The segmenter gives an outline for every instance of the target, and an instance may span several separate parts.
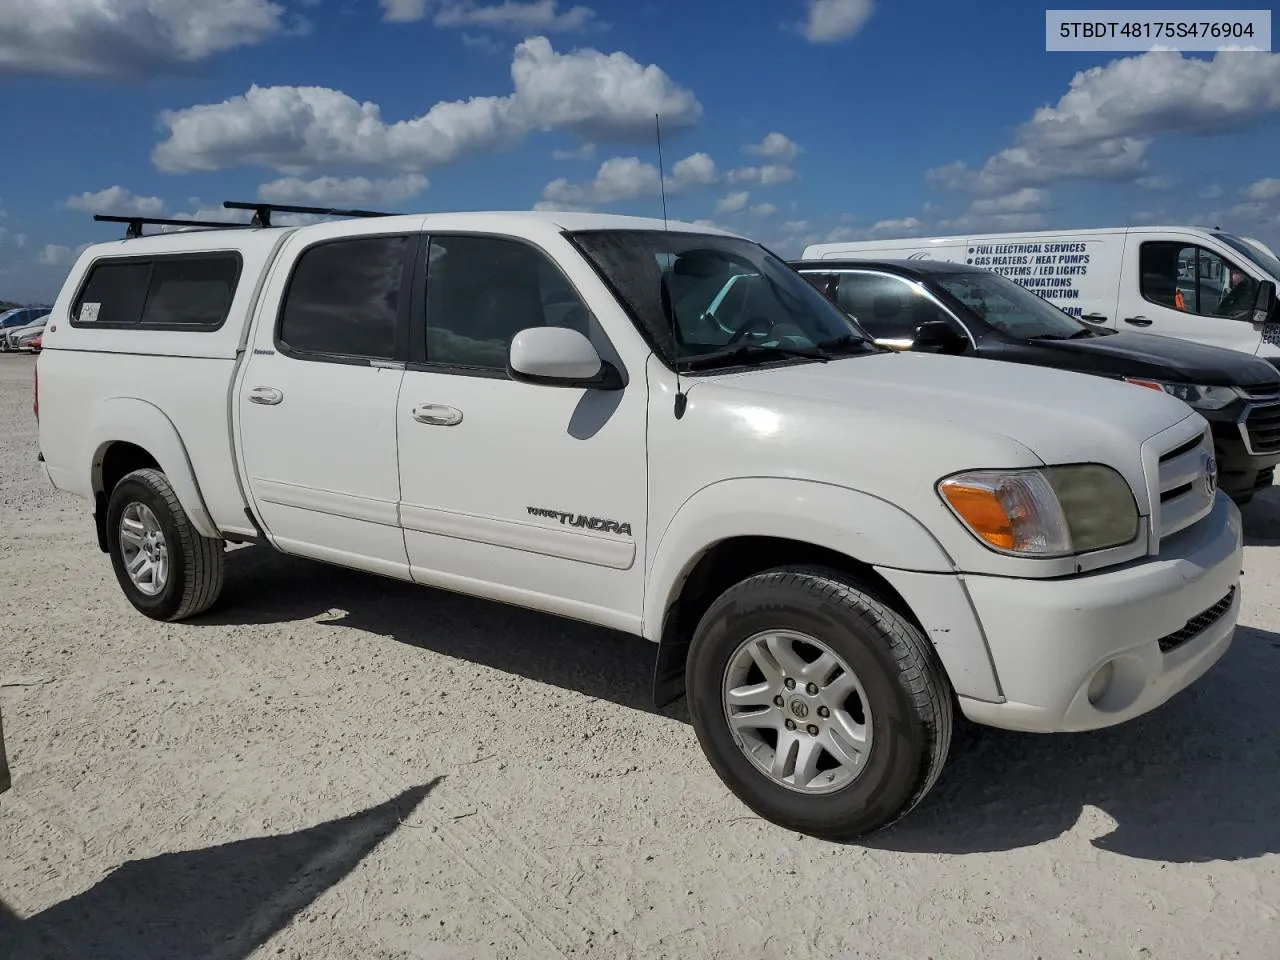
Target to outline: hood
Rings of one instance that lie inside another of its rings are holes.
[[[1045,340],[1027,341],[1026,346],[1035,348],[1037,357],[1034,362],[1101,375],[1145,377],[1151,379],[1202,385],[1264,387],[1273,385],[1280,390],[1280,375],[1272,365],[1249,354],[1223,347],[1212,346],[1155,334],[1120,332],[1113,334],[1073,340]]]
[[[1046,463],[1104,462],[1129,475],[1138,464],[1140,444],[1154,435],[1197,414],[1179,400],[1163,392],[1134,389],[1131,385],[1080,373],[1006,362],[903,351],[757,370],[716,378],[723,385],[843,408],[883,424],[909,428],[910,421],[955,424],[957,432],[997,434],[1026,448]],[[900,443],[910,443],[910,436],[899,433]]]

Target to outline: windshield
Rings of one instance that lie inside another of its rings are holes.
[[[1231,247],[1258,267],[1276,282],[1280,282],[1280,260],[1257,247],[1235,236],[1222,233],[1214,233],[1214,237]]]
[[[1036,294],[1002,276],[988,272],[964,272],[931,276],[928,282],[937,286],[965,305],[994,329],[1018,339],[1064,339],[1092,332],[1091,328],[1074,319]]]
[[[816,359],[838,353],[879,352],[867,334],[785,262],[755,243],[739,238],[694,233],[641,230],[580,231],[571,237],[618,296],[669,365],[684,369],[684,364],[696,361],[696,368],[734,365],[748,352],[762,358]]]

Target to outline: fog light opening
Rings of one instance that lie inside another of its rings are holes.
[[[1097,670],[1090,681],[1087,694],[1090,704],[1096,706],[1109,690],[1115,675],[1115,661],[1108,661]]]

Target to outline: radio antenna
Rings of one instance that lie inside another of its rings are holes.
[[[687,404],[687,397],[681,386],[679,367],[679,356],[677,342],[677,323],[673,305],[669,305],[669,315],[671,326],[673,362],[676,379],[676,389],[674,413],[677,420],[683,417]],[[659,166],[659,182],[664,232],[669,232],[665,192],[665,171],[661,138],[660,115],[655,113],[655,128]]]

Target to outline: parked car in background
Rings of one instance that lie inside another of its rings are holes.
[[[1183,400],[1208,420],[1212,430],[1220,487],[1242,506],[1259,490],[1272,484],[1276,464],[1280,462],[1280,371],[1265,361],[1236,351],[1157,335],[1100,328],[1077,320],[1022,286],[984,268],[937,260],[797,260],[790,264],[881,344],[894,349],[936,352],[1077,371],[1164,391]]]
[[[1259,309],[1259,300],[1280,287],[1280,261],[1263,246],[1228,233],[1188,226],[1145,227],[1031,232],[815,244],[804,249],[803,260],[858,259],[941,260],[982,267],[1009,278],[1090,325],[1105,329],[1138,330],[1232,349],[1258,356],[1280,366],[1280,321]]]
[[[36,336],[31,342],[29,348],[32,352],[37,353],[42,349],[43,332],[42,330],[41,335]]]
[[[44,331],[49,318],[48,313],[25,326],[7,331],[4,335],[6,339],[6,349],[10,351],[24,351],[32,349],[32,342],[40,336]]]
[[[0,314],[0,351],[9,349],[7,336],[11,331],[25,326],[38,319],[47,315],[53,307],[46,305],[44,306],[29,306],[10,309]]]

